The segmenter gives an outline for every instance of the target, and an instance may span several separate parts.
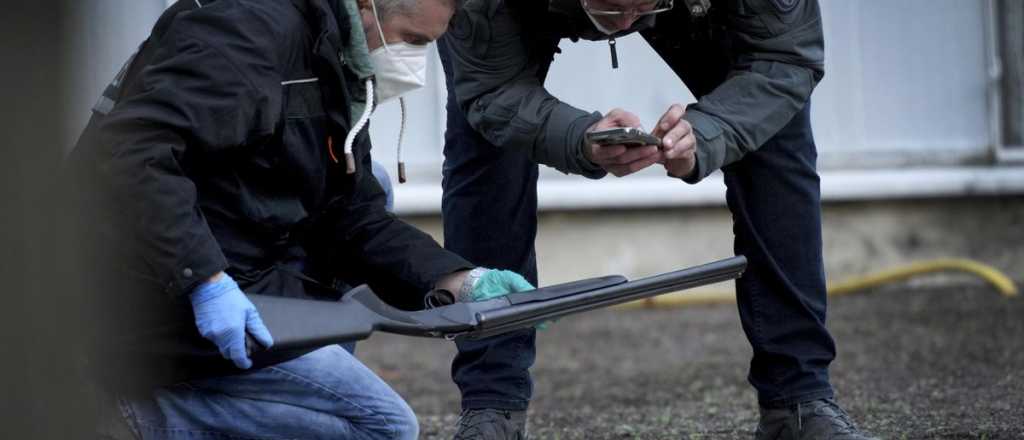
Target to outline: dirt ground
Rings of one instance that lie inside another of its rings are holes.
[[[1024,439],[1024,297],[1007,299],[984,287],[927,287],[923,288],[890,288],[831,300],[828,323],[839,349],[831,373],[837,396],[861,427],[880,437],[890,439],[941,438]],[[603,310],[561,320],[539,336],[538,360],[534,368],[535,396],[530,409],[530,431],[533,439],[713,439],[751,438],[758,417],[753,392],[745,380],[750,351],[733,304],[662,310]],[[358,355],[395,387],[420,416],[423,439],[450,439],[459,408],[458,391],[449,378],[449,363],[455,347],[442,341],[379,335],[359,345]]]

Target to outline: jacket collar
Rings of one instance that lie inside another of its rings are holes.
[[[334,74],[336,83],[341,85],[337,92],[345,95],[344,99],[331,100],[331,105],[324,105],[331,119],[346,131],[354,124],[353,116],[362,114],[366,105],[366,80],[374,76],[361,19],[355,0],[291,0],[297,9],[302,13],[316,38],[312,50],[314,55],[325,63]]]
[[[338,62],[343,64],[362,81],[373,75],[373,70],[366,39],[359,10],[354,0],[291,0],[295,7],[301,11],[317,37],[313,53],[331,58],[331,63]]]
[[[299,10],[306,19],[314,35],[317,35],[317,44],[328,44],[333,48],[338,48],[343,47],[344,43],[341,38],[342,33],[339,27],[340,23],[347,23],[347,20],[343,21],[339,21],[335,9],[329,4],[338,0],[291,0],[292,4]]]

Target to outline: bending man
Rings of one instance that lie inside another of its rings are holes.
[[[819,182],[815,167],[816,152],[810,125],[809,96],[823,74],[823,40],[819,8],[816,0],[554,0],[527,2],[481,0],[468,3],[458,12],[440,45],[449,87],[444,176],[444,212],[446,247],[479,263],[518,271],[536,283],[535,239],[537,163],[596,179],[610,173],[623,176],[659,162],[672,177],[694,184],[719,168],[724,171],[728,205],[735,221],[735,250],[749,259],[748,271],[736,284],[740,318],[754,352],[749,376],[762,410],[757,438],[866,439],[834,400],[827,369],[835,355],[835,345],[825,326],[826,298],[821,239]],[[638,31],[700,100],[689,106],[671,105],[652,130],[662,145],[628,149],[621,145],[603,147],[584,144],[584,133],[603,128],[640,126],[639,118],[626,110],[614,110],[605,115],[580,110],[550,95],[543,83],[560,44],[567,39],[608,40],[612,60],[594,60],[594,68],[616,64],[615,38]],[[480,342],[462,344],[452,372],[463,393],[463,418],[456,439],[517,439],[525,434],[525,413],[532,391],[528,369],[533,361],[534,334],[529,331]]]

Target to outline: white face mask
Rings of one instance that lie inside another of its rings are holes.
[[[403,42],[387,45],[376,10],[375,4],[371,2],[375,19],[383,46],[374,50],[369,55],[375,71],[376,83],[375,93],[377,104],[383,103],[411,91],[424,87],[426,80],[426,70],[428,46],[424,45],[414,45]]]

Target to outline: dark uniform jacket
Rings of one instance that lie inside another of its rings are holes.
[[[728,72],[720,72],[726,81],[715,80],[714,88],[693,91],[700,101],[687,107],[685,119],[692,124],[698,140],[696,171],[688,181],[695,182],[761,146],[803,108],[823,74],[823,38],[819,6],[816,0],[712,0],[709,17],[691,17],[682,0],[676,0],[674,10],[640,19],[631,29],[614,34],[614,38],[638,31],[691,87],[702,80],[680,74],[686,70],[698,70],[697,64],[711,64],[706,56],[727,57]],[[568,173],[600,178],[605,173],[581,155],[585,130],[602,118],[600,114],[583,111],[559,100],[543,88],[544,77],[561,39],[609,39],[594,28],[578,0],[559,0],[520,2],[501,0],[469,0],[454,18],[448,33],[443,37],[450,49],[456,99],[471,125],[495,146],[519,149],[535,161]],[[703,45],[705,50],[691,50],[693,45]],[[607,64],[595,62],[595,68],[604,68]]]
[[[106,327],[103,358],[114,363],[143,362],[142,367],[178,379],[233,371],[195,329],[187,294],[222,269],[234,277],[246,293],[337,299],[343,286],[365,282],[394,305],[415,309],[440,277],[472,265],[442,248],[433,239],[385,211],[385,195],[371,172],[369,130],[360,131],[353,150],[358,167],[354,176],[346,173],[342,145],[365,103],[364,80],[372,76],[363,31],[351,0],[226,0],[180,1],[162,16],[152,34],[105,93],[70,159],[82,215],[90,213],[87,232],[99,238],[96,253],[106,274],[94,282]]]

